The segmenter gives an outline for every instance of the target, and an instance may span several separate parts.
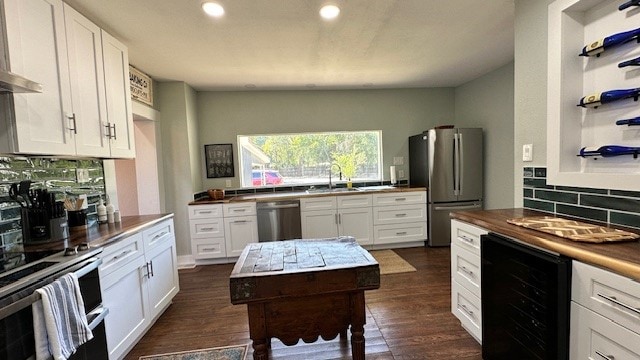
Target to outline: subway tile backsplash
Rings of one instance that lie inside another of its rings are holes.
[[[564,215],[602,222],[632,227],[640,229],[640,192],[587,188],[548,185],[546,181],[546,168],[540,167],[525,167],[523,171],[523,199],[524,207],[530,209],[558,215]]]
[[[66,196],[75,197],[82,194],[87,194],[89,219],[94,220],[96,216],[96,207],[99,200],[105,193],[103,165],[102,161],[97,159],[85,159],[73,160],[52,158],[0,156],[0,249],[10,250],[14,246],[21,244],[22,240],[20,213],[20,208],[18,204],[11,200],[8,193],[11,184],[25,180],[32,180],[31,189],[45,189],[56,194],[56,199],[61,200]],[[77,169],[81,169],[87,172],[89,176],[88,181],[81,183],[77,181]]]

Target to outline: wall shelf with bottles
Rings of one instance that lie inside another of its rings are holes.
[[[625,0],[558,0],[549,5],[548,35],[547,149],[548,183],[556,185],[633,190],[640,190],[640,158],[628,153],[611,156],[611,152],[600,155],[593,152],[611,145],[631,148],[640,147],[640,126],[624,122],[616,125],[616,121],[640,118],[640,102],[637,97],[640,92],[640,67],[632,63],[640,56],[640,6],[632,5],[620,10]],[[577,156],[586,153],[590,156]]]

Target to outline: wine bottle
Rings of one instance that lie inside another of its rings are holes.
[[[605,157],[612,157],[624,155],[633,155],[636,159],[640,151],[640,147],[633,147],[614,145],[607,145],[597,148],[583,147],[577,156],[584,157],[600,156]]]
[[[582,51],[578,56],[600,56],[601,53],[608,49],[628,42],[634,40],[638,40],[640,33],[640,28],[636,29],[611,35],[601,39],[595,41],[583,47]]]
[[[640,0],[630,0],[620,5],[618,8],[621,11],[626,9],[632,6],[640,6]]]
[[[591,107],[596,108],[601,105],[628,98],[633,98],[636,102],[640,96],[640,88],[635,88],[633,89],[627,89],[613,90],[602,92],[603,93],[589,95],[581,98],[577,106],[584,107]]]
[[[636,118],[629,119],[619,120],[616,121],[616,125],[627,125],[629,126],[640,125],[640,117],[636,117]]]
[[[640,66],[640,57],[633,59],[619,63],[617,67],[621,68],[629,66]]]

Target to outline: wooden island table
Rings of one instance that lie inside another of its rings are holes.
[[[230,277],[230,292],[232,304],[247,304],[250,333],[253,342],[254,360],[267,360],[271,337],[279,338],[286,346],[294,345],[301,339],[307,343],[316,341],[320,335],[325,340],[334,339],[339,334],[345,336],[350,325],[352,354],[352,359],[364,359],[365,290],[377,289],[380,285],[380,272],[378,263],[367,251],[358,245],[353,237],[341,237],[333,239],[295,240],[255,243],[247,245],[235,265]]]

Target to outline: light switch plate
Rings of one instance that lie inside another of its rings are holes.
[[[531,162],[533,159],[533,145],[531,144],[525,144],[524,146],[523,144],[522,161],[527,162]]]
[[[404,179],[405,176],[404,171],[405,170],[398,170],[397,172],[399,180],[400,179]]]
[[[393,165],[403,165],[404,163],[404,158],[402,157],[394,157],[393,160]]]
[[[226,180],[225,186],[228,188],[230,188],[232,186],[231,181],[232,180]]]

